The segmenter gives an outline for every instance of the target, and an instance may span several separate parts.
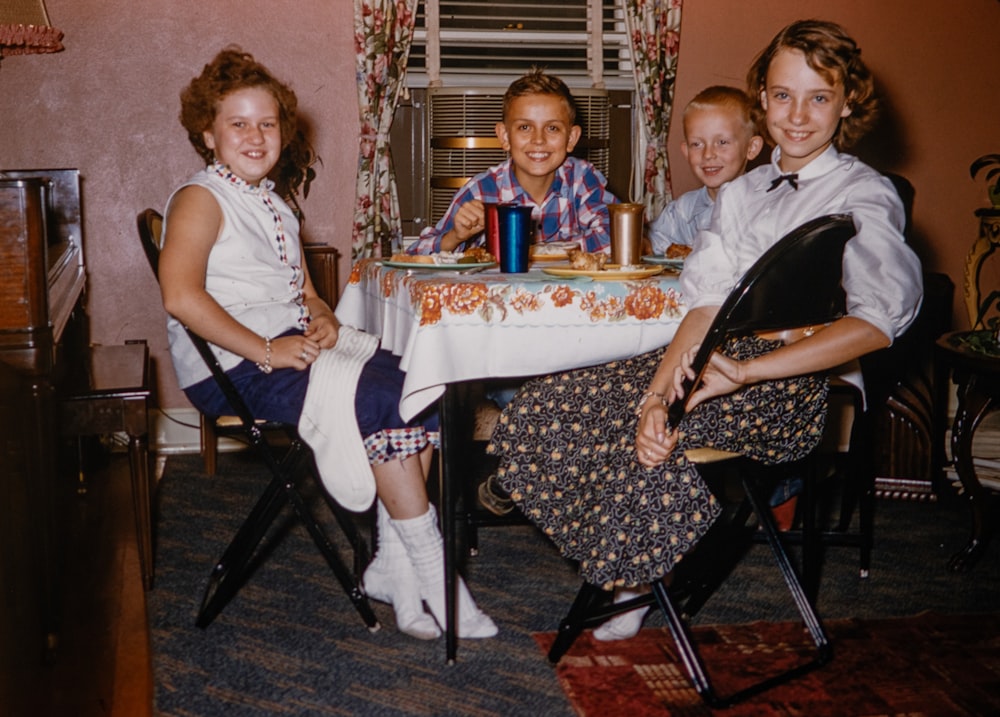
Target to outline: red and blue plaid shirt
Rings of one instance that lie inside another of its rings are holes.
[[[532,214],[533,222],[537,229],[536,242],[580,241],[585,251],[594,252],[606,250],[610,243],[607,204],[617,202],[616,198],[607,190],[605,177],[589,162],[573,157],[568,157],[556,173],[545,199],[540,208],[520,185],[515,177],[510,159],[475,176],[456,194],[447,212],[434,227],[426,227],[416,242],[407,251],[413,254],[427,254],[441,251],[441,237],[453,228],[455,214],[460,206],[471,198],[490,202],[513,202],[534,207]],[[485,235],[481,233],[459,246],[460,250],[485,243]]]

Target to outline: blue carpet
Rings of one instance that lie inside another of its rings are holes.
[[[263,487],[265,476],[244,454],[227,454],[221,458],[219,476],[205,477],[198,456],[170,457],[160,486],[157,531],[157,584],[149,596],[157,714],[164,717],[374,715],[571,715],[576,714],[531,633],[554,631],[580,585],[575,571],[538,532],[527,526],[481,529],[479,557],[470,559],[465,571],[478,602],[501,627],[498,638],[482,641],[460,640],[457,665],[445,665],[443,640],[422,642],[396,632],[389,606],[373,603],[383,629],[369,633],[304,530],[294,519],[280,520],[274,544],[236,597],[207,629],[195,628],[194,619],[210,570]],[[994,544],[974,572],[955,576],[944,570],[949,555],[964,544],[969,524],[963,506],[951,503],[910,503],[881,501],[877,513],[877,541],[871,578],[858,580],[856,549],[829,550],[818,607],[824,618],[872,618],[914,615],[930,608],[951,614],[995,610],[1000,603],[1000,549]],[[764,546],[755,546],[745,562],[696,618],[701,625],[791,619],[795,611],[784,599],[775,599],[784,589]],[[646,627],[663,626],[655,613],[646,620]]]

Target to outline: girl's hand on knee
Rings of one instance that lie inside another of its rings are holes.
[[[304,336],[287,336],[272,340],[271,344],[272,350],[271,365],[275,368],[293,368],[299,370],[304,370],[314,363],[321,350],[319,343]]]
[[[315,342],[320,348],[325,349],[333,348],[337,341],[339,333],[339,325],[335,318],[331,314],[314,317],[307,327],[304,333],[305,337]]]
[[[677,432],[668,428],[666,420],[666,410],[661,402],[649,400],[643,407],[640,417],[635,446],[638,461],[644,466],[650,468],[662,464],[669,456],[676,444],[677,438]]]

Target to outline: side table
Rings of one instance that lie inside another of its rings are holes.
[[[151,395],[148,347],[145,342],[89,347],[86,358],[87,369],[60,399],[60,430],[63,436],[76,437],[124,432],[129,440],[128,448],[139,557],[144,588],[148,591],[152,587],[154,571],[153,565],[151,499],[148,445],[148,405]]]
[[[948,569],[953,572],[965,572],[971,569],[981,557],[996,528],[1000,513],[996,494],[982,485],[977,476],[972,457],[972,444],[975,431],[988,414],[1000,408],[1000,358],[976,351],[963,344],[961,340],[973,332],[962,331],[944,334],[936,342],[937,357],[945,369],[950,368],[957,387],[958,406],[952,427],[951,448],[956,472],[967,496],[972,513],[972,533],[967,545],[949,559]]]

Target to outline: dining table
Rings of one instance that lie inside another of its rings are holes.
[[[445,558],[447,619],[445,627],[446,661],[452,664],[456,658],[455,600],[457,544],[455,518],[461,432],[457,425],[459,385],[474,380],[538,376],[632,357],[669,343],[686,311],[679,285],[679,269],[672,265],[647,264],[594,271],[573,270],[566,264],[536,262],[524,273],[501,273],[494,264],[438,265],[366,257],[355,262],[335,312],[340,322],[379,337],[382,347],[398,356],[405,375],[399,407],[401,417],[408,421],[436,402],[441,426],[440,469],[440,508]]]

